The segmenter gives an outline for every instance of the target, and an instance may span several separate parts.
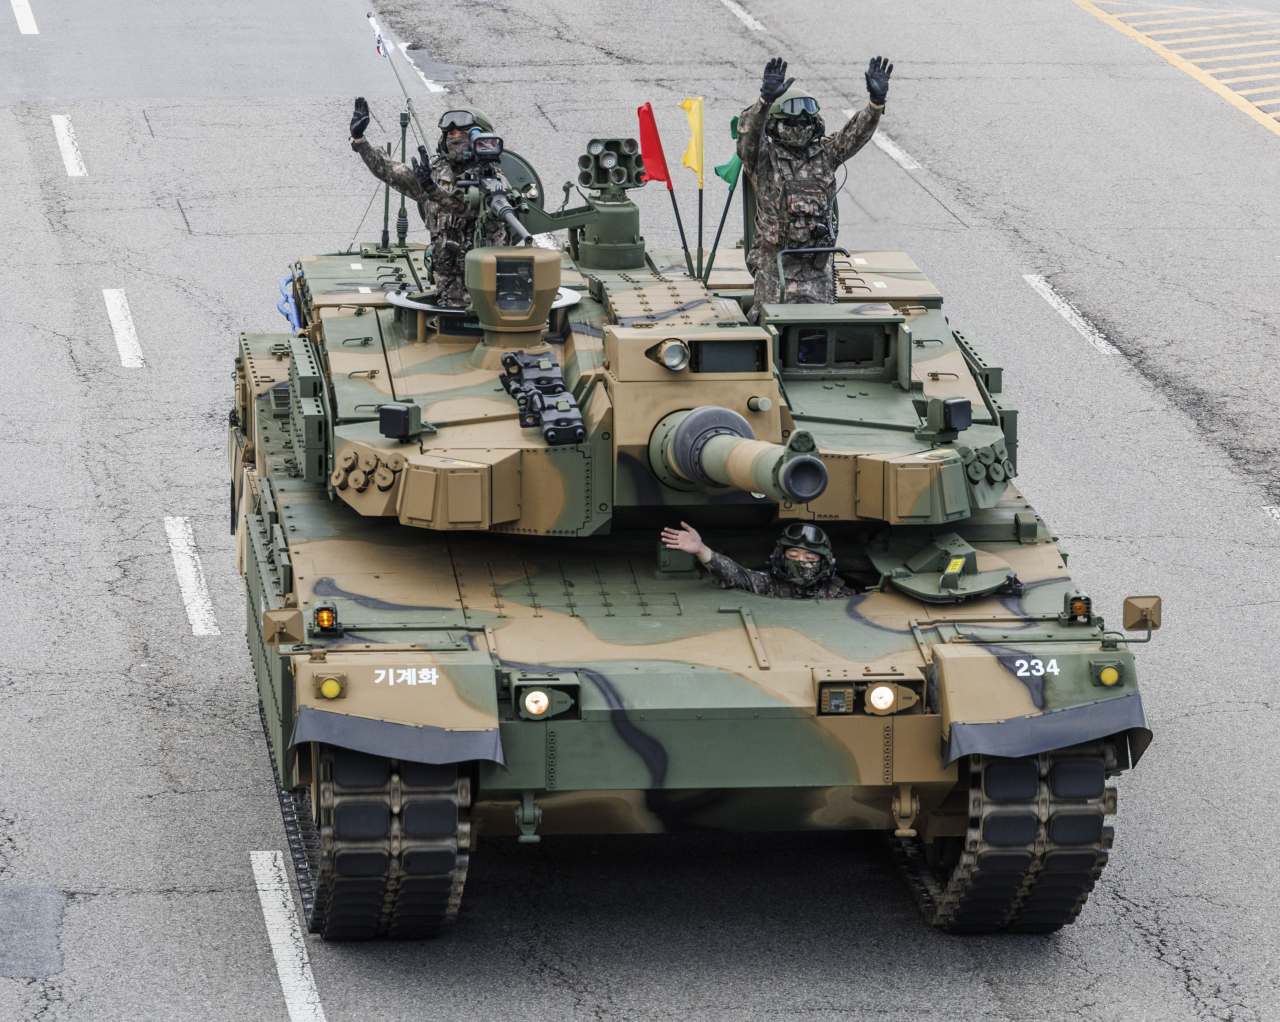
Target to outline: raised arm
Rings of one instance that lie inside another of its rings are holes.
[[[772,103],[792,85],[795,78],[786,78],[787,63],[779,57],[774,57],[767,63],[762,79],[761,98],[739,116],[737,153],[748,175],[753,178],[758,158],[762,132]]]
[[[890,76],[894,67],[885,58],[878,56],[871,60],[868,69],[864,74],[869,96],[869,103],[835,135],[829,143],[832,154],[838,162],[846,161],[859,151],[873,136],[884,109]]]

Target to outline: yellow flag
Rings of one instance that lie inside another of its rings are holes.
[[[688,98],[678,105],[686,112],[691,130],[691,137],[689,146],[681,159],[684,167],[694,170],[697,175],[699,189],[703,189],[704,159],[703,132],[703,97]]]

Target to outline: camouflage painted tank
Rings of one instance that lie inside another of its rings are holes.
[[[834,303],[766,306],[757,327],[743,315],[752,293],[741,250],[722,255],[706,283],[689,276],[680,252],[647,249],[628,193],[642,170],[633,140],[594,139],[579,164],[580,184],[596,188],[585,207],[551,215],[528,201],[520,219],[531,232],[568,229],[567,248],[476,249],[466,258],[470,313],[432,307],[420,247],[301,258],[287,287],[300,319],[296,334],[241,336],[231,433],[232,511],[263,717],[310,927],[330,939],[428,936],[455,921],[470,859],[489,837],[679,830],[883,830],[929,922],[953,932],[1051,931],[1075,919],[1108,857],[1116,795],[1105,779],[1133,766],[1150,741],[1130,650],[1072,582],[1051,530],[1017,489],[1017,413],[1002,400],[1002,370],[944,316],[940,294],[902,252],[857,252],[837,262]],[[715,586],[693,557],[658,545],[660,527],[691,521],[714,548],[751,567],[762,567],[783,525],[816,521],[831,534],[851,600],[777,600]],[[1159,626],[1159,600],[1137,597],[1125,604],[1126,628]]]

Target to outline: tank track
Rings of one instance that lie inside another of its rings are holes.
[[[322,744],[315,766],[319,813],[313,812],[310,787],[291,794],[283,788],[270,740],[267,745],[308,929],[327,940],[420,939],[435,936],[455,922],[468,869],[471,825],[466,813],[470,803],[470,778],[459,774],[456,764],[435,765],[397,761]]]
[[[930,866],[925,847],[918,837],[889,837],[891,848],[928,923],[950,933],[1049,933],[1075,921],[1107,862],[1115,831],[1102,823],[1105,815],[1116,812],[1116,791],[1105,784],[1106,776],[1116,768],[1115,745],[1103,742],[1013,759],[977,755],[969,757],[969,826],[958,860],[946,876]]]

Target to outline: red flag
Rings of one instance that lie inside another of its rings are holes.
[[[642,181],[665,181],[670,192],[673,188],[660,138],[650,103],[646,102],[638,110],[641,151],[645,170]]]

